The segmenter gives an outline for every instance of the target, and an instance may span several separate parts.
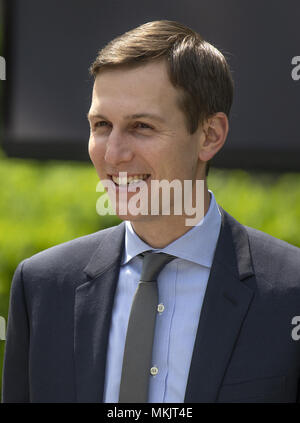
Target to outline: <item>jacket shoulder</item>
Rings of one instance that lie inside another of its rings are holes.
[[[113,232],[122,224],[98,231],[94,233],[79,237],[74,239],[54,246],[37,253],[21,262],[18,267],[22,267],[28,279],[38,278],[43,279],[43,278],[48,279],[52,277],[57,277],[57,275],[67,275],[76,277],[83,272],[82,271],[99,246],[105,242],[106,237],[113,236]]]
[[[256,229],[244,225],[248,235],[250,251],[256,274],[263,276],[265,280],[272,281],[272,283],[287,283],[294,286],[300,287],[300,248],[297,247]]]

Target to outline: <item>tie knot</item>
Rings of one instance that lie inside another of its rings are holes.
[[[158,253],[146,252],[141,254],[144,258],[143,259],[143,264],[141,277],[140,281],[147,282],[156,281],[159,274],[165,265],[177,257],[164,253]]]

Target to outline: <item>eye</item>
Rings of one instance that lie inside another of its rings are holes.
[[[96,128],[104,126],[106,126],[101,124],[107,124],[107,122],[105,121],[99,121],[95,123],[94,127]]]
[[[137,122],[136,126],[137,125],[141,125],[141,127],[139,128],[144,129],[153,129],[153,128],[149,126],[149,125],[142,122]]]

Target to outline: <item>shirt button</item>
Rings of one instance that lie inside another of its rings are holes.
[[[163,304],[159,304],[157,308],[157,310],[160,314],[161,313],[163,312],[165,307],[164,306]]]
[[[158,374],[158,368],[156,367],[152,367],[150,370],[151,375],[155,376],[156,375]]]

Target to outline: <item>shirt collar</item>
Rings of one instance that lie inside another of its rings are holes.
[[[207,267],[211,267],[214,254],[221,225],[221,215],[216,202],[213,192],[209,190],[211,198],[209,209],[206,214],[199,223],[173,242],[161,249],[154,249],[142,240],[135,232],[130,222],[126,220],[125,229],[125,247],[121,264],[123,265],[129,262],[132,258],[145,251],[149,250],[157,252],[164,252],[175,256]]]

